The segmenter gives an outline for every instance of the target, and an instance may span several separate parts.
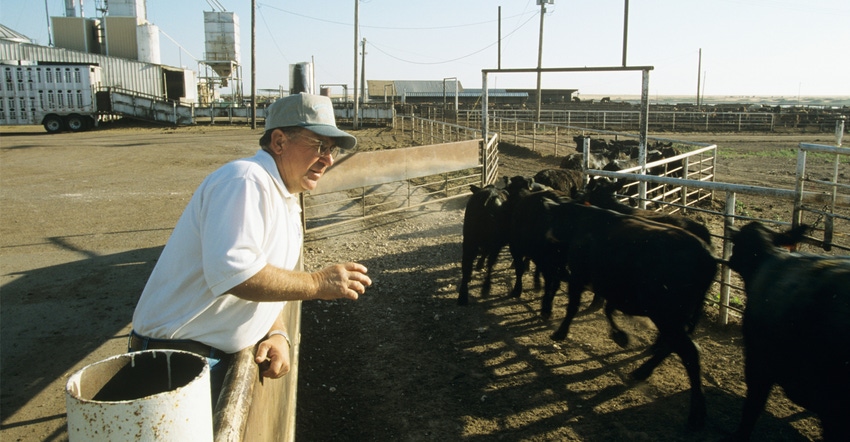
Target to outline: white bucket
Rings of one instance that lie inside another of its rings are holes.
[[[213,437],[212,411],[210,387],[210,368],[205,358],[188,352],[169,350],[148,350],[118,355],[82,368],[70,377],[66,386],[66,403],[69,441],[165,441],[211,441]]]

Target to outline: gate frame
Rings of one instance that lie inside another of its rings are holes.
[[[640,175],[646,175],[646,150],[649,114],[649,71],[654,70],[654,66],[626,66],[624,61],[624,66],[578,67],[546,68],[539,67],[535,68],[482,69],[482,131],[483,145],[486,145],[489,133],[489,104],[488,77],[490,73],[537,73],[538,77],[543,73],[588,72],[609,72],[642,71],[641,96],[639,123],[639,153]],[[639,189],[639,195],[643,201],[646,195],[646,183],[640,180]],[[488,176],[487,171],[491,170],[487,155],[483,155],[484,176]],[[483,182],[484,186],[492,182]]]

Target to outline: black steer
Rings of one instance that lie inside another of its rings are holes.
[[[584,188],[584,182],[582,173],[580,171],[567,169],[544,169],[535,174],[533,178],[534,182],[542,184],[556,190],[564,192],[573,198],[580,190]]]
[[[481,296],[488,296],[491,288],[491,273],[500,252],[508,244],[508,222],[505,205],[508,196],[507,192],[492,185],[488,185],[482,188],[471,184],[470,188],[473,193],[467,203],[464,215],[461,270],[462,275],[457,302],[460,305],[467,305],[469,295],[469,284],[475,259],[481,256],[477,267],[480,271],[486,257],[486,272],[481,291]]]
[[[704,297],[718,271],[716,259],[703,241],[683,229],[575,202],[562,202],[550,205],[551,226],[548,237],[559,247],[569,269],[569,300],[566,317],[552,338],[559,341],[566,338],[572,320],[578,311],[581,293],[588,288],[606,300],[608,306],[629,315],[645,316],[652,320],[658,330],[658,336],[651,357],[632,373],[633,378],[644,381],[672,351],[679,355],[690,379],[691,395],[689,426],[696,428],[704,426],[706,411],[705,398],[701,384],[699,352],[689,334],[702,312]],[[617,269],[613,276],[611,269]]]
[[[551,317],[553,300],[562,279],[567,271],[555,245],[545,237],[551,222],[546,206],[567,196],[563,193],[552,189],[547,190],[531,191],[523,190],[509,197],[511,217],[509,236],[509,247],[515,269],[515,284],[510,296],[519,297],[523,293],[522,280],[529,259],[535,263],[537,273],[542,274],[544,294],[542,300],[541,315],[545,320]],[[535,274],[535,285],[539,283]]]
[[[737,437],[743,440],[749,439],[774,383],[781,386],[788,398],[818,415],[822,423],[824,438],[828,441],[850,441],[850,256],[835,257],[792,253],[779,247],[796,245],[807,229],[805,225],[782,233],[775,232],[756,222],[751,222],[732,234],[733,248],[729,264],[744,280],[747,298],[743,322],[743,331],[747,393]]]
[[[614,181],[604,178],[593,178],[576,199],[598,207],[613,210],[620,213],[639,216],[658,222],[675,226],[687,230],[710,245],[712,241],[711,233],[703,223],[683,215],[662,213],[633,207],[622,203],[617,200],[615,193],[623,187],[625,183],[622,179]]]
[[[598,177],[591,180],[585,188],[578,196],[576,200],[598,207],[615,211],[623,214],[639,216],[649,220],[681,228],[688,231],[710,245],[712,241],[711,233],[705,225],[693,219],[677,214],[670,214],[635,208],[619,202],[614,195],[626,183],[622,180],[613,181]],[[612,338],[618,345],[625,347],[628,343],[628,335],[613,322],[611,305],[607,305],[605,311],[606,317],[612,330]],[[694,324],[689,327],[689,333],[693,330]]]

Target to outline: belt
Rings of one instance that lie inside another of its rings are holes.
[[[165,349],[185,351],[197,354],[204,357],[211,358],[220,359],[227,354],[223,351],[197,341],[189,340],[174,340],[149,338],[138,334],[134,331],[131,331],[129,341],[129,351],[139,351],[153,349]]]

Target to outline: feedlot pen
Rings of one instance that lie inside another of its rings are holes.
[[[740,315],[746,302],[743,287],[725,263],[731,255],[732,245],[727,239],[730,227],[757,220],[775,229],[784,229],[792,225],[805,224],[814,227],[802,250],[815,253],[848,254],[850,245],[850,148],[840,147],[843,125],[841,121],[836,124],[836,146],[800,143],[797,152],[797,166],[794,175],[795,188],[789,189],[716,182],[717,145],[647,137],[647,150],[652,142],[671,143],[681,151],[680,155],[644,164],[644,170],[664,170],[657,175],[640,174],[641,165],[612,172],[584,167],[585,179],[595,176],[633,180],[618,195],[622,202],[653,210],[672,213],[679,212],[702,218],[719,241],[715,254],[722,259],[720,278],[706,300],[720,309],[719,321],[724,324],[728,322],[730,314]],[[576,135],[621,139],[638,138],[639,135],[538,122],[518,122],[511,119],[495,118],[492,127],[501,131],[502,140],[545,154],[560,156],[582,150],[587,165],[588,141],[581,150],[572,137]],[[785,211],[782,217],[759,218],[738,202],[738,195],[756,196]],[[819,170],[820,176],[807,173],[813,169]],[[714,196],[719,192],[726,194],[723,200]],[[829,175],[823,175],[823,170],[829,170]]]
[[[725,263],[731,254],[732,244],[727,240],[729,227],[758,220],[777,230],[804,223],[815,228],[807,240],[808,251],[815,253],[847,254],[850,249],[850,184],[847,180],[850,149],[841,147],[839,135],[834,146],[799,143],[794,189],[786,189],[716,182],[717,145],[653,137],[647,138],[647,143],[672,143],[682,154],[645,164],[644,170],[664,170],[657,175],[640,174],[641,165],[615,172],[584,168],[585,177],[629,178],[633,183],[625,187],[618,196],[625,202],[658,211],[680,212],[703,219],[717,239],[715,253]],[[375,216],[469,195],[470,184],[495,183],[498,179],[498,149],[493,148],[499,140],[528,148],[545,155],[562,156],[577,150],[573,135],[603,136],[619,140],[639,137],[632,134],[545,123],[523,122],[524,132],[517,121],[497,118],[492,126],[497,132],[488,140],[486,149],[480,149],[481,131],[443,122],[413,117],[401,117],[396,129],[410,136],[411,144],[428,144],[424,146],[379,152],[363,152],[360,158],[373,166],[345,168],[348,182],[331,185],[330,173],[323,185],[324,193],[306,196],[304,201],[305,223],[308,232],[362,218]],[[745,302],[744,288],[724,263],[716,285],[707,296],[707,302],[720,308],[720,322],[727,323],[730,315],[741,315]],[[770,219],[756,217],[738,202],[738,195],[754,195],[772,200],[769,204],[786,208],[783,216]],[[810,176],[807,172],[815,162],[831,171],[831,176]],[[382,164],[398,173],[393,177],[377,177],[375,163]],[[354,178],[350,174],[370,174],[367,184],[355,184],[364,177]],[[725,196],[714,198],[719,191]]]

